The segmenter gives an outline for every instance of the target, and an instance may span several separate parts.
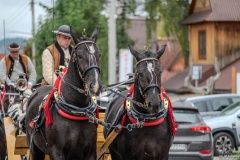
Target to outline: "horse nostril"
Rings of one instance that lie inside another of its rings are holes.
[[[151,106],[151,102],[150,103],[149,101],[148,106]]]
[[[92,82],[90,85],[90,88],[94,88],[94,86]]]

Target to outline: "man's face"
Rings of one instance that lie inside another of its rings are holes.
[[[19,51],[10,51],[10,55],[13,59],[17,59],[19,55]]]
[[[57,38],[58,43],[60,46],[61,47],[65,49],[67,49],[71,42],[71,37],[66,36],[62,35],[58,35],[56,36]]]

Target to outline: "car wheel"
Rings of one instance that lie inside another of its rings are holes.
[[[234,146],[234,141],[231,135],[227,133],[223,132],[221,132],[214,135],[214,156],[224,155],[228,155],[231,154],[232,150],[233,150],[235,145]]]

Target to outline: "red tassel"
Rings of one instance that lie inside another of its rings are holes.
[[[0,96],[1,96],[1,102],[2,100],[1,104],[4,104],[4,100],[6,92],[5,88],[3,88],[2,92]],[[0,110],[3,110],[3,108],[1,108],[2,107],[4,106],[0,106],[0,108]]]
[[[168,96],[164,90],[163,94],[164,96],[168,101],[169,106],[168,107],[168,115],[170,120],[171,128],[173,135],[176,135],[176,128],[177,126],[174,119],[172,105],[170,100]]]
[[[51,115],[50,106],[53,95],[56,89],[53,88],[47,98],[44,108],[44,112],[46,119],[46,126],[47,126],[53,123],[53,120]]]
[[[58,88],[60,88],[59,84],[61,79],[60,76],[58,76],[54,84],[53,88],[47,98],[44,108],[44,112],[46,119],[46,126],[47,126],[53,123],[53,121],[50,109],[51,101],[53,97],[54,93],[57,89]],[[67,71],[65,70],[64,70],[65,72]]]

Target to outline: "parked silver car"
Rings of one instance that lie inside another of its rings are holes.
[[[219,114],[221,110],[233,103],[238,102],[240,101],[240,96],[236,94],[214,94],[212,95],[196,96],[187,98],[174,100],[174,102],[176,101],[189,102],[195,105],[198,109],[202,117],[205,119],[213,117]]]
[[[176,121],[179,125],[176,136],[175,135],[174,140],[169,153],[169,160],[184,160],[182,159],[189,160],[212,160],[213,158],[213,140],[212,136],[211,129],[210,127],[206,125],[199,113],[197,107],[190,103],[186,102],[175,102],[171,105],[173,105],[173,109],[174,115]]]
[[[229,155],[233,149],[237,150],[240,145],[240,101],[236,103],[231,105],[222,110],[218,116],[210,119],[205,119],[206,124],[210,126],[211,127],[214,140],[214,154],[215,156],[222,155]]]

